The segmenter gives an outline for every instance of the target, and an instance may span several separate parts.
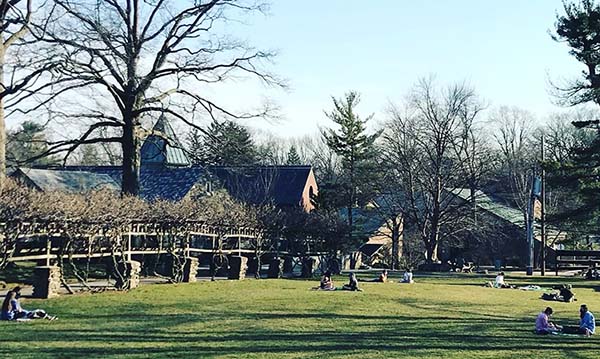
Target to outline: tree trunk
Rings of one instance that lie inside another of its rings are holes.
[[[140,189],[140,156],[141,142],[139,136],[139,125],[130,124],[128,120],[123,128],[122,149],[123,153],[122,174],[122,194],[138,196]]]
[[[348,223],[349,227],[348,240],[348,245],[351,245],[352,243],[353,225],[353,218],[352,207],[350,206],[351,207],[347,207]]]
[[[437,252],[438,250],[438,244],[437,240],[434,240],[430,239],[426,244],[426,258],[427,262],[432,263],[437,262],[438,260]]]
[[[392,256],[391,269],[394,270],[399,269],[400,255],[400,236],[402,224],[402,219],[398,220],[394,220],[392,231]]]
[[[5,89],[4,86],[4,66],[5,54],[4,49],[0,45],[0,192],[2,191],[6,174],[6,133],[4,105],[3,97],[1,94]]]

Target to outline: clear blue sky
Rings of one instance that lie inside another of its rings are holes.
[[[330,125],[322,111],[331,107],[330,95],[339,96],[351,89],[359,91],[364,99],[358,111],[364,114],[375,113],[377,119],[382,120],[388,101],[400,102],[419,78],[434,74],[440,84],[467,81],[491,106],[514,105],[531,111],[541,119],[558,108],[550,102],[548,79],[572,78],[578,75],[582,68],[569,54],[566,45],[553,42],[547,31],[553,28],[557,9],[562,12],[561,0],[504,0],[500,1],[464,0],[375,0],[369,1],[347,0],[273,0],[269,16],[248,19],[246,25],[234,30],[235,35],[246,39],[258,48],[275,49],[280,51],[272,70],[290,81],[290,92],[272,91],[247,83],[240,83],[227,94],[236,99],[237,103],[250,105],[261,96],[270,96],[278,102],[286,119],[275,125],[259,125],[285,136],[292,136],[315,132],[318,125]]]

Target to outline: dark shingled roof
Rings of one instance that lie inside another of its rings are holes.
[[[276,205],[290,206],[296,206],[300,204],[302,199],[302,194],[306,185],[311,170],[311,166],[209,166],[208,170],[212,176],[217,178],[222,186],[235,198],[246,203],[257,204],[264,204],[272,200]]]
[[[277,205],[286,206],[295,206],[300,205],[303,191],[309,178],[311,166],[214,166],[206,168],[198,165],[191,165],[167,119],[164,115],[159,118],[153,129],[153,133],[147,138],[142,147],[141,152],[140,197],[150,201],[160,199],[176,201],[181,200],[192,188],[196,183],[202,179],[218,182],[229,192],[231,196],[243,202],[254,204],[263,204],[272,201]],[[68,166],[61,168],[62,172],[81,172],[80,177],[85,173],[110,176],[120,187],[122,179],[122,166]]]
[[[140,198],[151,201],[161,199],[176,201],[181,200],[204,174],[205,170],[202,166],[182,167],[142,166],[140,176]],[[122,168],[119,166],[68,166],[63,169],[70,171],[84,171],[107,175],[120,185],[122,178]]]
[[[42,191],[84,192],[94,190],[107,189],[119,191],[120,187],[111,177],[105,174],[86,172],[76,172],[61,170],[33,169],[32,168],[19,168],[10,174],[11,177],[24,181],[27,185],[32,186]]]
[[[140,176],[141,198],[148,200],[163,199],[177,201],[182,199],[199,180],[207,174],[224,187],[231,196],[243,202],[253,204],[265,204],[271,201],[276,205],[289,206],[296,206],[301,203],[303,191],[307,182],[311,170],[311,166],[253,166],[241,167],[213,166],[206,168],[200,166],[182,167],[142,166]],[[71,171],[79,171],[107,175],[120,185],[122,177],[122,168],[118,166],[66,166],[62,172]]]

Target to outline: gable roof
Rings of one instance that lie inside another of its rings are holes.
[[[475,197],[477,207],[485,210],[496,216],[509,222],[519,227],[525,228],[525,219],[522,211],[516,208],[504,204],[498,199],[496,199],[489,195],[479,190],[476,190]],[[464,188],[453,191],[459,198],[465,201],[471,201],[471,196],[470,189]]]
[[[272,200],[276,205],[292,206],[296,206],[301,203],[304,190],[309,178],[312,174],[312,166],[211,166],[207,168],[211,175],[218,180],[223,187],[228,191],[230,195],[239,200],[247,203],[256,204],[264,204]]]
[[[108,189],[116,191],[120,191],[120,186],[109,176],[105,174],[79,171],[79,172],[60,170],[37,169],[31,168],[18,168],[9,175],[17,179],[25,181],[27,185],[34,187],[44,192],[51,191],[59,191],[76,193],[77,192],[85,192],[93,190]]]
[[[380,234],[380,229],[386,225],[387,218],[380,212],[372,208],[353,208],[352,213],[354,225],[356,227],[354,232],[363,237],[370,238]],[[343,221],[348,221],[348,214],[347,209],[343,208],[338,210],[338,214]]]
[[[178,139],[172,127],[164,114],[162,114],[157,121],[154,126],[151,133],[144,142],[141,149],[141,159],[142,165],[184,166],[190,166],[191,162],[185,153],[182,145]]]

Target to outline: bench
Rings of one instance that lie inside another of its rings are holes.
[[[592,267],[596,267],[600,262],[600,250],[555,250],[555,266],[556,274],[557,276],[560,269],[588,269]]]

